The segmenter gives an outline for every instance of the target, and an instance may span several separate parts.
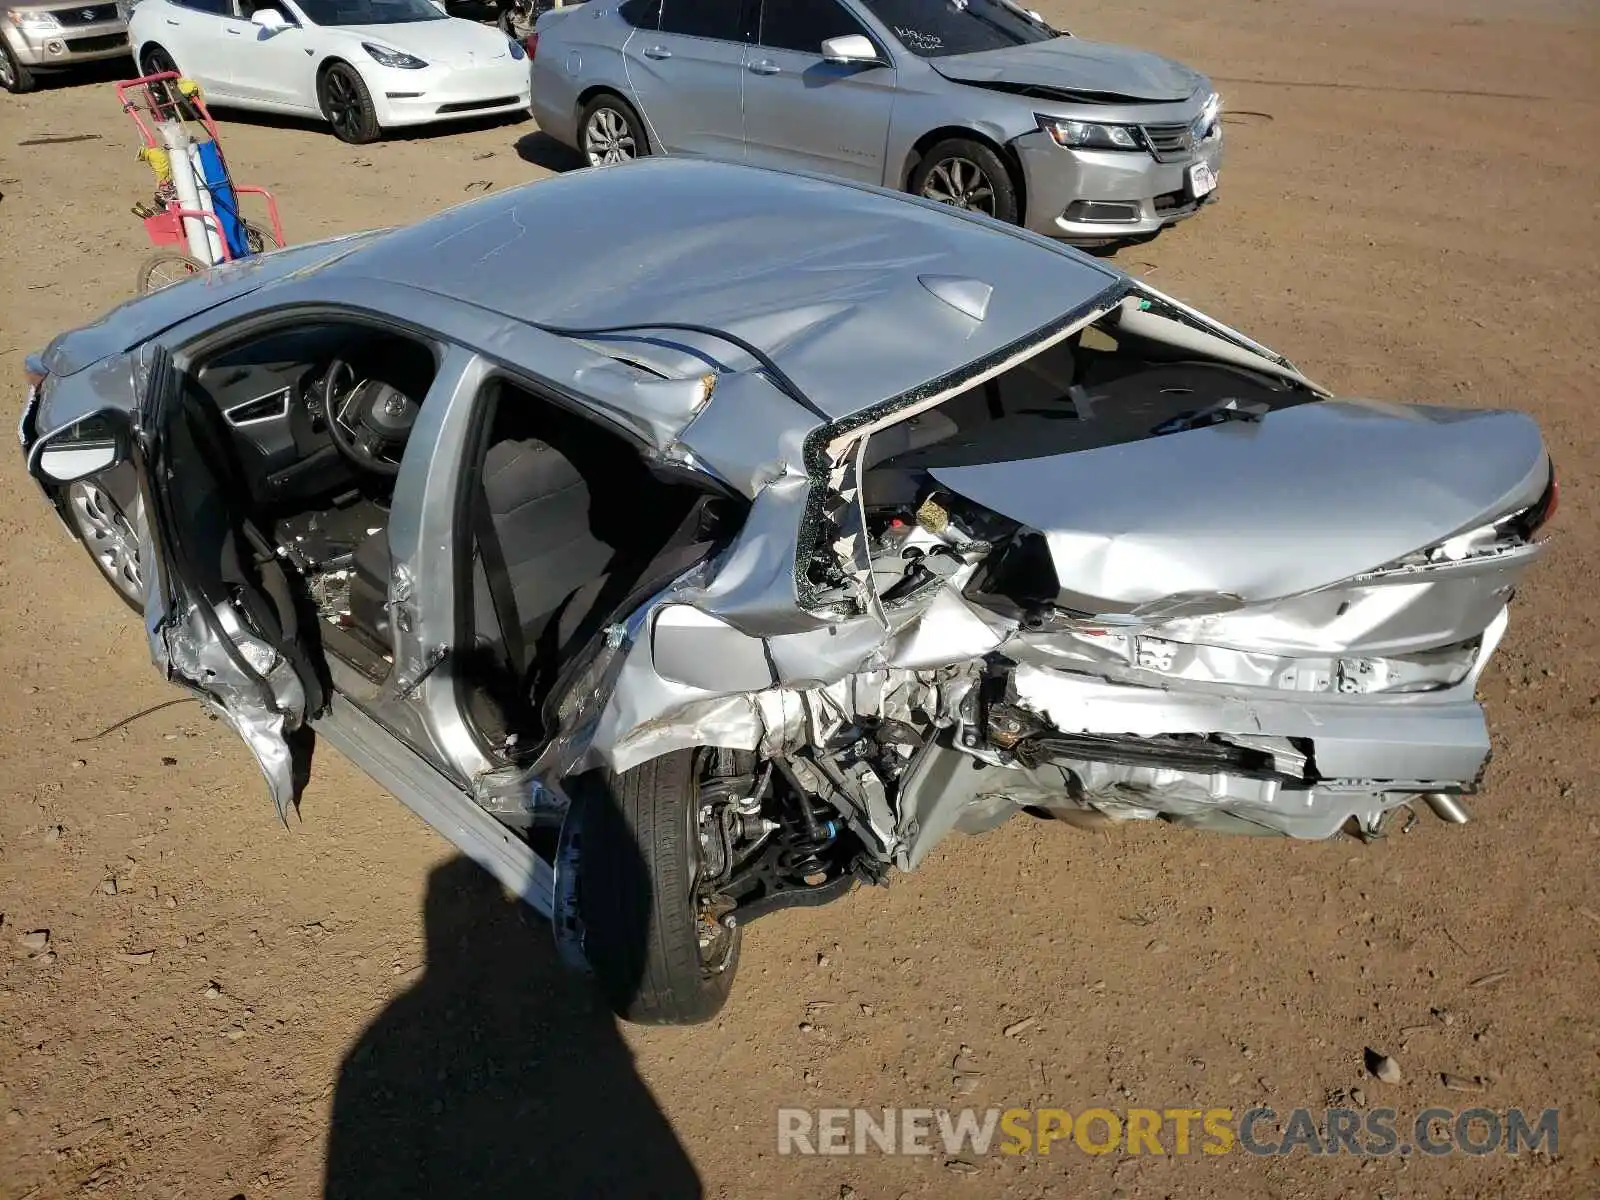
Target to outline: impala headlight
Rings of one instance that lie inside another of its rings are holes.
[[[1047,133],[1058,145],[1066,148],[1135,151],[1144,149],[1140,137],[1135,127],[1111,124],[1102,124],[1036,114],[1036,120],[1040,129]]]
[[[52,13],[26,10],[7,12],[7,17],[13,25],[24,32],[36,33],[48,33],[62,31],[62,25]]]
[[[424,68],[428,65],[425,61],[406,53],[377,44],[362,42],[362,48],[378,63],[386,67],[411,70]]]

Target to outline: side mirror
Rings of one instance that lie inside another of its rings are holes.
[[[38,476],[56,483],[70,483],[102,473],[124,462],[128,458],[129,434],[127,415],[119,410],[101,410],[44,436],[35,443],[30,459],[30,469]]]
[[[877,49],[869,38],[861,34],[852,34],[824,40],[821,45],[821,53],[824,60],[831,63],[846,64],[877,63],[882,62]]]
[[[255,10],[251,17],[252,24],[270,33],[275,33],[290,27],[290,23],[283,13],[275,8],[265,7]]]

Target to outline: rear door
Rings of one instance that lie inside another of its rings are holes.
[[[744,158],[742,94],[744,66],[750,22],[746,14],[749,0],[660,0],[653,13],[643,9],[623,51],[629,82],[655,148],[669,153],[682,152],[734,160]]]
[[[888,65],[827,63],[820,54],[823,40],[859,33],[873,41],[888,64],[888,55],[867,29],[835,0],[761,0],[757,40],[747,54],[744,85],[746,160],[756,164],[812,170],[875,184],[885,183],[884,156],[894,99],[896,71]]]
[[[246,742],[259,761],[280,816],[297,801],[309,764],[309,718],[322,708],[326,694],[308,630],[303,627],[284,571],[267,540],[233,507],[232,498],[244,493],[235,465],[233,444],[218,410],[183,380],[166,349],[152,345],[140,356],[145,378],[135,423],[133,461],[141,482],[148,532],[140,557],[149,564],[146,622],[153,660],[166,671],[168,679],[203,696]]]
[[[200,83],[208,99],[238,98],[238,94],[229,75],[224,47],[225,30],[232,11],[232,0],[171,0],[159,7],[160,20],[152,23],[148,31],[151,40],[160,43],[168,52],[184,76]]]

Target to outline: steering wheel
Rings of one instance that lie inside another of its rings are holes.
[[[348,360],[337,358],[330,363],[322,378],[322,396],[329,434],[337,450],[358,468],[383,476],[396,476],[400,469],[400,457],[421,405],[392,384],[360,376]]]

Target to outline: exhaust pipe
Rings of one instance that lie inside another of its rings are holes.
[[[1446,823],[1461,825],[1469,822],[1470,816],[1463,806],[1455,797],[1442,793],[1425,793],[1421,797],[1428,805],[1436,816]]]

